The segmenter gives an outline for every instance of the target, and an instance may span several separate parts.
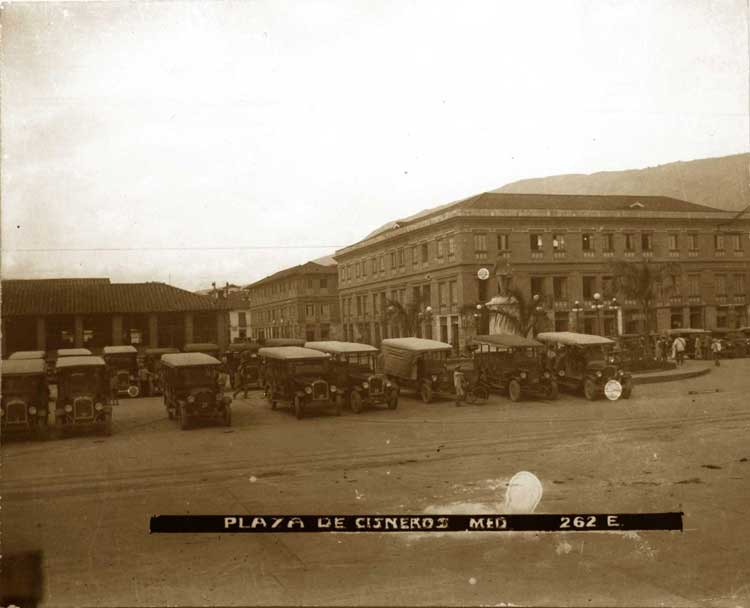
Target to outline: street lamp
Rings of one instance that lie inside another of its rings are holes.
[[[597,322],[598,327],[600,335],[604,334],[603,322],[602,317],[602,309],[605,307],[600,297],[602,297],[600,293],[596,292],[593,296],[594,301],[592,305],[592,309],[596,312]]]

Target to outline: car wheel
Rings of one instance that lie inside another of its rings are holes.
[[[127,388],[127,393],[130,398],[136,398],[140,395],[140,390],[138,386],[136,385],[132,385]]]
[[[349,398],[351,411],[358,415],[362,411],[363,405],[362,397],[359,391],[354,390],[351,393]]]
[[[489,398],[489,391],[485,386],[481,386],[474,389],[474,393],[478,401],[487,401]]]
[[[559,396],[559,390],[558,386],[556,382],[551,382],[547,390],[547,398],[551,400],[557,400]]]
[[[420,389],[420,394],[421,398],[424,403],[431,403],[433,396],[433,391],[431,386],[427,383],[423,383]]]
[[[387,401],[387,405],[388,409],[394,410],[397,408],[398,404],[398,394],[394,389],[389,396]]]
[[[593,400],[597,399],[598,393],[595,383],[590,379],[585,379],[583,389],[584,394],[585,398],[589,400]]]
[[[294,408],[294,412],[297,419],[302,419],[303,415],[303,408],[302,404],[301,399],[298,395],[295,395],[293,403]]]
[[[520,382],[516,379],[512,379],[509,383],[508,387],[508,391],[509,397],[511,401],[516,402],[520,401],[522,393]]]

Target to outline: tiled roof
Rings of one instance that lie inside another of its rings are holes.
[[[279,279],[301,274],[317,274],[336,275],[338,271],[336,265],[324,265],[312,261],[307,263],[284,269],[257,281],[246,286],[246,289],[258,287]]]
[[[622,212],[630,210],[637,211],[678,212],[722,212],[722,210],[681,200],[663,196],[617,195],[571,195],[549,194],[521,194],[491,191],[420,212],[412,216],[391,222],[369,234],[364,240],[368,239],[393,229],[402,228],[415,222],[431,218],[445,212],[460,209],[489,210],[493,209],[514,210],[545,210]]]
[[[106,314],[121,313],[128,314],[197,311],[206,311],[226,308],[223,301],[200,295],[165,284],[156,282],[138,283],[110,283],[108,279],[54,279],[50,280],[2,280],[2,316],[72,314]]]

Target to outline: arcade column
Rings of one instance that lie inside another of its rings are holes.
[[[228,321],[228,311],[218,311],[216,317],[216,325],[217,343],[221,351],[224,352],[228,347],[229,338]]]
[[[114,315],[112,318],[112,345],[117,346],[122,345],[123,341],[123,317],[120,315]]]
[[[74,348],[82,348],[84,345],[84,328],[83,317],[80,315],[76,315],[74,319]]]
[[[184,340],[185,344],[193,343],[194,329],[194,320],[193,313],[187,311],[184,315]]]
[[[36,317],[36,349],[42,351],[46,351],[46,321],[44,317]]]
[[[152,313],[148,315],[148,324],[149,346],[151,348],[158,348],[158,333],[159,329],[158,324],[158,317],[156,313]]]

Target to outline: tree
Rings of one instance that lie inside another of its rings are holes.
[[[397,300],[387,299],[385,309],[383,313],[384,319],[388,322],[396,324],[400,326],[403,333],[408,336],[415,336],[424,321],[429,319],[430,311],[423,312],[421,303],[413,302],[409,302],[405,305]]]
[[[660,293],[670,293],[676,286],[677,278],[681,273],[681,265],[675,262],[654,263],[648,260],[640,261],[616,260],[609,263],[609,270],[613,276],[613,290],[627,300],[635,300],[643,315],[644,321],[643,332],[646,336],[651,332],[650,321],[650,312]]]
[[[526,337],[536,335],[543,318],[538,309],[540,304],[538,295],[529,298],[523,291],[513,285],[506,289],[507,303],[499,304],[489,310],[495,325],[503,324],[516,334]]]

